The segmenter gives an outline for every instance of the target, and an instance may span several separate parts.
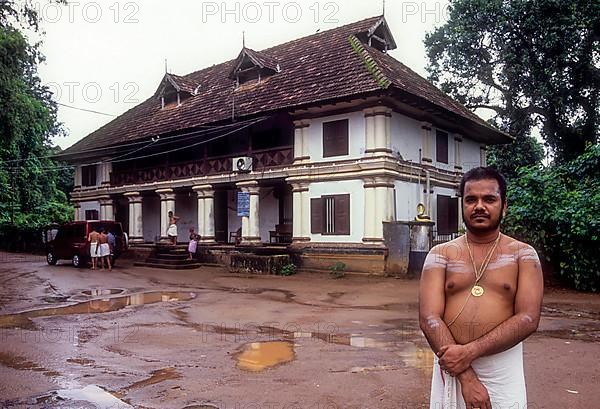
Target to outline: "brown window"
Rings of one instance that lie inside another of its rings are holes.
[[[88,220],[99,220],[99,214],[98,210],[86,210],[85,213],[85,219]]]
[[[96,165],[91,165],[87,166],[83,166],[81,172],[82,170],[82,186],[96,186],[97,184]]]
[[[348,155],[349,138],[348,129],[348,119],[328,122],[323,122],[323,157],[327,157]]]
[[[311,199],[311,233],[315,234],[332,235],[350,235],[350,194],[344,194],[342,195],[329,195]]]
[[[437,195],[437,234],[449,234],[458,232],[458,198],[453,198],[449,196]]]
[[[448,133],[440,130],[436,130],[436,161],[438,162],[448,164]]]

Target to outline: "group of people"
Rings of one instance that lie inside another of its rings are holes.
[[[178,235],[177,224],[179,217],[175,215],[170,210],[168,213],[169,222],[169,226],[167,230],[167,235],[172,245],[177,245],[177,237]],[[189,240],[188,249],[189,255],[188,260],[192,260],[197,250],[197,246],[200,236],[196,234],[194,228],[189,228]]]
[[[116,237],[112,231],[107,231],[101,226],[97,231],[95,227],[92,227],[92,231],[89,235],[88,240],[90,244],[90,255],[92,263],[92,269],[95,270],[98,266],[98,262],[99,260],[103,271],[105,268],[105,261],[110,272],[112,269],[112,264],[111,259],[113,255],[116,242]]]

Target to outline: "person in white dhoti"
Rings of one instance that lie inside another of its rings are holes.
[[[179,217],[174,215],[172,210],[168,212],[169,221],[169,225],[167,231],[167,236],[168,236],[170,240],[172,245],[176,245],[177,243],[177,238],[178,234],[177,227],[177,223],[179,219]]]
[[[500,224],[506,210],[506,181],[496,169],[479,167],[466,172],[460,184],[463,218],[467,231],[465,235],[431,249],[423,266],[419,292],[419,314],[420,326],[435,354],[430,401],[430,409],[526,409],[527,401],[523,364],[523,341],[536,330],[539,322],[543,292],[543,276],[538,256],[533,247],[500,233]]]

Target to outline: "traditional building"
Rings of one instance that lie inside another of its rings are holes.
[[[289,241],[289,248],[298,254],[306,267],[322,267],[342,260],[354,271],[383,272],[386,253],[383,234],[383,221],[414,219],[420,202],[436,223],[436,234],[456,232],[460,223],[456,187],[462,172],[485,163],[486,146],[510,141],[510,137],[494,128],[386,53],[397,46],[384,17],[375,17],[259,51],[243,48],[236,59],[183,76],[166,73],[153,96],[62,152],[60,157],[76,166],[75,186],[72,196],[78,219],[115,219],[124,223],[132,244],[157,242],[167,234],[167,212],[172,209],[179,217],[180,240],[187,241],[187,227],[194,227],[207,247],[237,240],[239,246],[259,246],[263,243]]]

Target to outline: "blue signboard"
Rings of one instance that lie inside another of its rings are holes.
[[[250,209],[250,194],[247,192],[238,192],[237,195],[237,216],[244,217],[249,217]]]

